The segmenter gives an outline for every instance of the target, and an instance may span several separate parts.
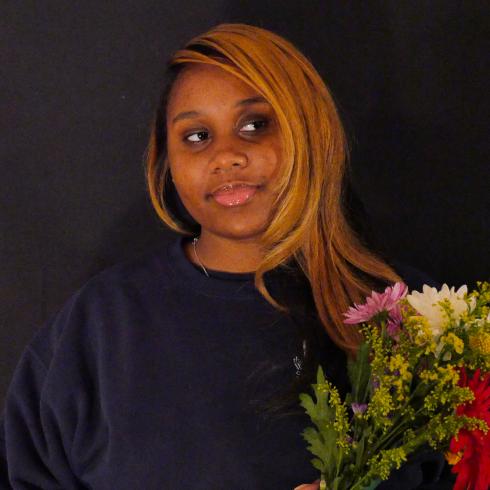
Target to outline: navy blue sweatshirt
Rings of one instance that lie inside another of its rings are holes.
[[[302,345],[296,324],[286,315],[273,308],[253,286],[253,275],[212,271],[209,278],[186,258],[182,247],[184,239],[180,237],[151,253],[107,269],[90,280],[40,329],[24,351],[10,384],[0,427],[0,484],[3,488],[26,489],[94,489],[98,490],[173,489],[211,490],[226,489],[254,489],[290,490],[299,483],[313,482],[318,476],[300,433],[308,423],[304,414],[267,418],[260,415],[252,401],[262,400],[265,394],[287,385],[301,367]],[[383,484],[383,488],[417,488],[425,477],[436,481],[442,465],[439,456],[410,465]],[[425,278],[407,270],[399,272],[411,289],[420,287]]]

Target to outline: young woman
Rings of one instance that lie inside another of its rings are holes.
[[[407,268],[394,268],[368,249],[346,216],[346,139],[331,95],[310,62],[290,43],[269,31],[243,24],[222,24],[192,40],[169,61],[167,79],[151,131],[147,160],[147,176],[150,198],[161,220],[178,233],[177,238],[145,257],[112,267],[96,276],[70,298],[61,311],[47,322],[25,350],[8,391],[2,427],[5,432],[0,480],[7,489],[85,489],[290,489],[317,478],[301,435],[308,421],[298,405],[298,393],[308,390],[319,362],[344,393],[347,388],[345,356],[355,354],[360,338],[355,328],[343,324],[342,313],[370,291],[402,279],[413,289],[428,280]],[[430,454],[407,465],[379,488],[414,488],[437,481],[442,468],[441,457]],[[317,489],[318,483],[308,483],[300,488]]]

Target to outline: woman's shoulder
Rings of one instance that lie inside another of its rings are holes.
[[[151,310],[153,305],[158,305],[165,297],[168,290],[174,283],[168,263],[166,250],[169,244],[164,242],[134,258],[121,261],[105,268],[94,275],[79,288],[70,294],[60,308],[49,316],[38,329],[26,348],[34,352],[47,367],[50,363],[55,351],[61,346],[69,345],[73,346],[92,345],[103,339],[116,338],[120,335],[124,335],[128,325],[128,319],[139,317],[146,311]]]
[[[173,242],[171,239],[167,239],[159,241],[143,252],[128,259],[118,261],[100,270],[84,283],[77,293],[92,294],[100,289],[106,289],[110,292],[114,292],[121,288],[133,287],[145,288],[149,286],[154,287],[157,281],[163,287],[170,281],[171,271],[169,255],[168,251]]]

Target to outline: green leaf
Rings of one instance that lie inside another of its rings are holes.
[[[369,360],[369,356],[370,348],[368,344],[364,342],[361,345],[359,349],[355,360],[349,359],[348,362],[348,374],[352,389],[353,397],[354,401],[360,403],[364,402],[366,398],[371,371]]]
[[[381,482],[381,480],[377,479],[373,480],[372,480],[368,486],[362,488],[364,489],[361,490],[374,490]]]
[[[355,466],[356,470],[360,469],[362,460],[364,454],[365,446],[365,438],[363,435],[359,441],[355,450],[356,456]]]
[[[326,379],[321,365],[319,365],[317,372],[317,384],[321,384],[325,383]]]
[[[338,460],[341,454],[337,445],[337,435],[334,429],[335,415],[335,408],[329,404],[331,384],[325,378],[323,370],[320,365],[317,371],[317,383],[312,385],[314,393],[314,397],[304,393],[299,395],[300,404],[305,410],[312,422],[317,428],[309,427],[304,430],[302,434],[304,438],[309,444],[307,448],[316,458],[316,468],[326,475],[330,481],[335,477]]]
[[[303,393],[299,395],[300,401],[300,405],[304,408],[308,415],[311,419],[315,419],[318,418],[316,406],[311,396],[307,394]]]
[[[346,406],[348,407],[352,404],[354,400],[353,401],[352,393],[347,393],[344,400]]]
[[[307,427],[302,433],[303,437],[309,444],[308,449],[313,455],[318,457],[323,464],[322,471],[323,471],[328,459],[329,454],[326,450],[323,439],[317,430],[311,427]]]
[[[324,441],[325,461],[326,465],[325,473],[330,479],[335,475],[337,462],[339,457],[339,450],[336,443],[337,435],[332,426],[328,428],[324,428],[321,432]]]
[[[332,487],[333,490],[338,490],[339,488],[339,486],[342,481],[342,477],[340,476],[339,476],[334,479]]]
[[[306,441],[312,445],[317,444],[319,441],[321,444],[321,437],[318,431],[312,427],[307,427],[302,433],[303,436]]]
[[[316,402],[316,412],[317,418],[323,422],[333,423],[335,419],[335,409],[329,405],[330,391],[331,384],[326,380],[321,366],[318,366],[317,376],[318,384],[313,385],[315,394]]]
[[[322,461],[316,458],[315,458],[311,460],[311,464],[319,471],[322,473],[325,471],[325,466]]]

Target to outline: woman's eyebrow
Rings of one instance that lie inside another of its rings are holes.
[[[269,104],[269,103],[264,97],[260,96],[256,96],[244,99],[236,103],[235,107],[245,106],[254,104],[258,103],[262,103]],[[193,118],[202,115],[202,113],[192,110],[194,111],[188,111],[182,112],[175,116],[172,121],[172,124],[175,124],[178,120]]]

